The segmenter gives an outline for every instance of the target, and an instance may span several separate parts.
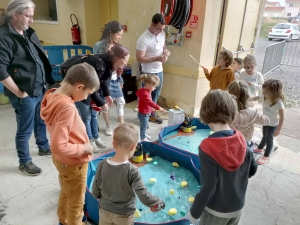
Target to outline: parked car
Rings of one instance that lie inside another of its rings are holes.
[[[291,40],[298,39],[300,38],[300,34],[299,27],[297,24],[287,23],[280,23],[278,24],[277,24],[269,31],[268,38],[271,42],[272,39],[281,39],[289,41]]]

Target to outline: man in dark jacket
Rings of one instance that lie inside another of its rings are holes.
[[[201,174],[201,188],[199,193],[195,196],[195,200],[188,215],[189,220],[195,225],[199,217],[201,216],[199,225],[224,225],[229,224],[234,225],[238,225],[242,210],[244,206],[248,180],[251,177],[256,173],[257,168],[257,164],[254,159],[253,154],[247,146],[246,141],[243,136],[239,131],[232,130],[228,125],[234,120],[237,107],[235,100],[226,92],[219,89],[208,92],[202,102],[200,113],[200,118],[203,123],[207,124],[215,132],[207,138],[203,140],[199,147],[199,153],[200,163],[202,167]]]
[[[51,155],[51,152],[48,140],[46,136],[46,126],[40,117],[40,103],[48,84],[53,84],[55,83],[51,75],[52,69],[50,64],[46,56],[43,51],[38,38],[33,29],[29,27],[33,20],[35,4],[30,0],[10,1],[6,13],[0,26],[0,81],[5,87],[5,95],[9,97],[11,103],[15,111],[17,123],[17,131],[15,140],[20,164],[19,169],[29,175],[34,176],[39,174],[43,171],[32,163],[29,151],[29,141],[33,128],[35,137],[39,150],[39,156]]]

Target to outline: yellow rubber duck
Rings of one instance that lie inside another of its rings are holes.
[[[191,197],[188,198],[188,201],[191,203],[193,203],[195,198],[191,196]]]
[[[157,181],[157,179],[155,178],[150,178],[149,182],[152,183],[158,182]]]
[[[175,167],[179,167],[179,164],[176,162],[172,162],[172,165]]]
[[[150,157],[146,158],[147,163],[148,162],[152,162],[153,160],[153,158],[148,158]]]
[[[172,196],[175,192],[172,188],[169,193],[170,193]]]
[[[182,188],[183,188],[188,186],[188,182],[186,181],[182,181],[180,185]]]
[[[168,211],[168,215],[172,216],[173,215],[177,214],[177,212],[176,208],[172,208]]]

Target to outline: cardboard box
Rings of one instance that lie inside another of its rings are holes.
[[[184,112],[177,110],[170,109],[168,113],[168,126],[170,126],[180,124],[184,122],[185,116]]]

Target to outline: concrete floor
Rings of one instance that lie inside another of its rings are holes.
[[[1,180],[0,185],[0,224],[7,225],[42,225],[52,225],[57,224],[56,208],[60,188],[58,183],[57,172],[51,160],[51,156],[38,156],[38,151],[35,145],[33,136],[30,140],[31,155],[35,164],[42,168],[43,173],[36,177],[30,177],[18,170],[18,159],[15,148],[14,140],[16,128],[15,116],[11,105],[0,105],[0,176]],[[300,141],[296,139],[280,136],[277,141],[278,149],[272,154],[270,163],[264,166],[259,166],[257,173],[249,182],[245,208],[244,208],[241,220],[240,225],[300,225],[300,156],[298,148]],[[139,122],[133,109],[136,103],[133,102],[126,105],[125,112],[125,120],[134,124],[138,127]],[[166,119],[163,124],[159,125],[151,123],[149,132],[153,141],[157,139],[159,131],[168,124]],[[103,132],[104,128],[102,116],[99,117],[100,131],[100,136],[107,143],[108,147],[103,152],[113,149],[112,148],[111,142],[113,138],[105,136]],[[255,135],[254,140],[258,142],[261,136],[261,130],[258,126],[255,130]],[[117,127],[116,112],[112,108],[112,123],[113,127]],[[295,149],[290,149],[280,146],[280,143],[288,143]]]

